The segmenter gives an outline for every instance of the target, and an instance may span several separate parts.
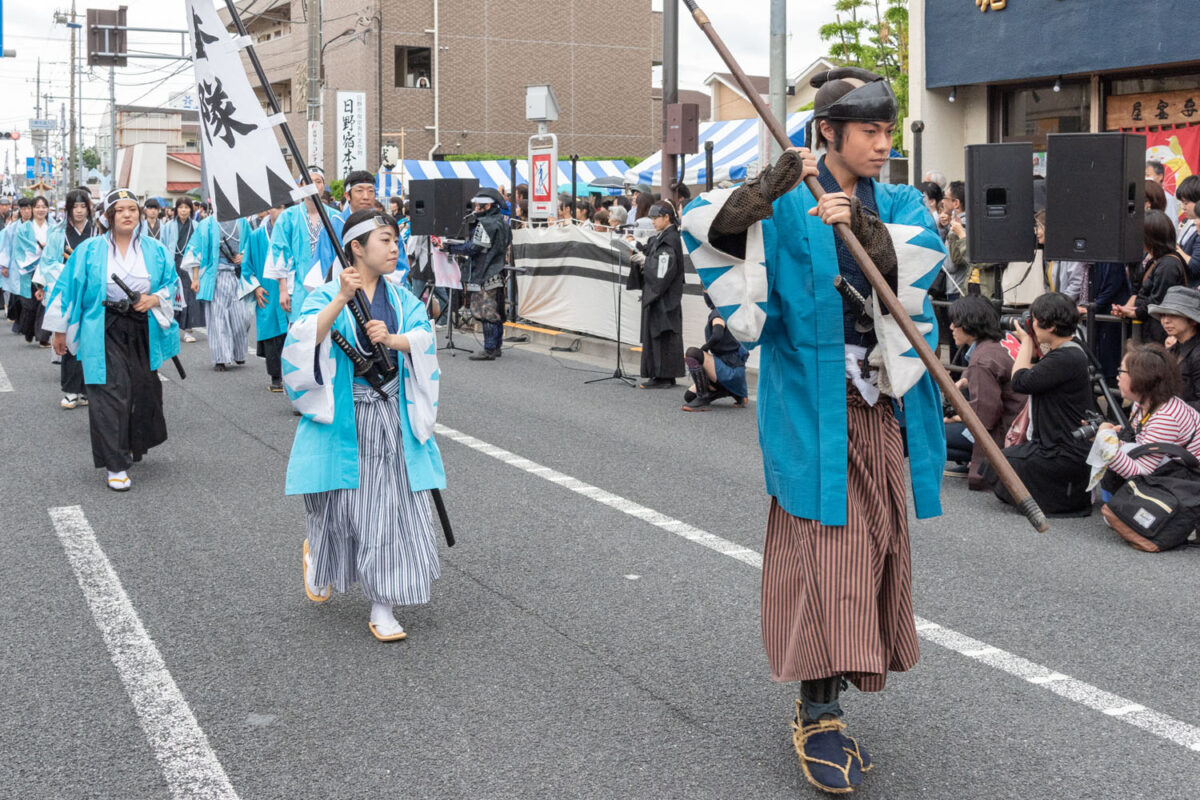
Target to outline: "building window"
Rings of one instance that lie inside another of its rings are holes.
[[[394,85],[398,88],[428,89],[432,87],[431,48],[395,46],[394,51]]]
[[[292,109],[292,82],[288,80],[272,84],[271,88],[278,102],[281,113],[290,113]],[[255,94],[263,108],[269,115],[272,112],[265,93],[259,88],[254,88]]]
[[[1086,132],[1090,129],[1090,86],[1085,83],[1063,83],[1058,92],[1053,91],[1053,84],[1040,85],[1035,88],[1001,88],[999,101],[1001,142],[1032,142],[1034,152],[1046,151],[1048,134]]]

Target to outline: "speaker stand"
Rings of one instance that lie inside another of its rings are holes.
[[[452,358],[460,351],[473,355],[474,350],[458,346],[454,342],[455,318],[455,289],[452,285],[448,290],[448,294],[446,314],[447,324],[447,336],[446,343],[437,349],[438,352],[449,350]],[[427,237],[427,245],[429,256],[430,269],[432,270],[432,237]],[[436,287],[436,271],[434,283]]]

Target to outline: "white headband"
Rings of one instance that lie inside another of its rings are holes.
[[[342,240],[343,247],[347,247],[349,243],[361,236],[371,232],[381,227],[390,227],[389,223],[381,216],[374,216],[369,219],[364,220],[343,233]]]

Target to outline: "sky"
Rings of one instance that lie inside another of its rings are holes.
[[[10,142],[0,140],[0,171],[8,171],[14,157],[20,172],[25,157],[33,154],[27,135],[28,119],[34,117],[38,63],[41,58],[41,95],[49,95],[50,116],[59,116],[61,104],[68,102],[70,37],[67,27],[53,23],[55,9],[70,10],[70,0],[52,0],[46,3],[29,0],[3,1],[4,48],[18,51],[16,58],[0,58],[0,130],[22,130],[22,138],[15,149]],[[747,73],[764,75],[768,72],[769,6],[767,0],[703,0],[701,6]],[[128,67],[116,69],[116,96],[119,104],[161,105],[174,93],[189,86],[192,76],[184,61],[130,60]],[[788,0],[788,72],[795,72],[828,50],[817,34],[818,27],[833,17],[833,0]],[[703,89],[703,79],[713,72],[727,70],[681,3],[680,8],[680,88]],[[128,7],[128,23],[133,27],[183,28],[184,0],[79,0],[76,7],[82,23],[86,8],[115,8],[122,3]],[[84,143],[92,143],[99,129],[108,98],[107,68],[88,68],[81,48]],[[179,35],[130,33],[130,49],[162,53],[180,53]],[[653,8],[660,11],[663,0],[651,0]]]

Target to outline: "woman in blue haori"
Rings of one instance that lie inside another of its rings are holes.
[[[32,202],[27,198],[19,198],[12,216],[0,233],[0,286],[7,296],[7,319],[13,323],[12,333],[20,333],[20,319],[23,307],[21,291],[22,287],[23,268],[17,259],[17,236],[22,226],[32,219]],[[36,254],[31,252],[23,252],[22,260],[29,259],[36,259]]]
[[[283,392],[281,357],[287,330],[287,316],[280,304],[278,281],[267,280],[264,273],[270,256],[270,237],[284,208],[279,206],[264,213],[257,228],[251,233],[242,270],[243,278],[253,292],[255,303],[255,327],[257,343],[257,355],[265,359],[267,372],[271,379],[269,389],[273,392]]]
[[[333,243],[324,229],[315,207],[306,201],[288,208],[277,220],[270,238],[270,257],[263,276],[278,282],[280,303],[290,322],[297,319],[308,293],[326,283],[326,275],[336,259]],[[344,221],[335,207],[324,206],[336,236],[341,237]],[[309,173],[319,199],[324,192],[325,184],[323,173],[319,167],[309,166]]]
[[[35,282],[43,285],[43,302],[48,306],[53,290],[68,258],[84,241],[98,234],[97,228],[92,221],[92,206],[90,193],[85,189],[76,189],[68,193],[65,202],[67,218],[63,223],[51,229],[35,275]],[[63,393],[61,407],[68,410],[88,405],[82,363],[69,351],[61,355],[60,370],[60,387]]]
[[[18,321],[18,332],[24,336],[26,342],[31,343],[37,338],[39,345],[49,346],[42,322],[43,310],[41,302],[42,286],[34,281],[34,274],[48,240],[51,225],[48,219],[49,203],[44,197],[38,196],[29,201],[29,219],[19,225],[13,235],[10,251],[10,271],[15,270],[19,278],[18,294],[21,298],[21,312]],[[21,209],[21,219],[26,220],[25,207],[21,203],[27,200],[23,198],[18,204]]]
[[[116,189],[105,197],[103,207],[109,233],[86,240],[72,253],[55,284],[45,314],[45,327],[53,333],[53,347],[59,355],[72,351],[82,363],[86,388],[94,466],[107,469],[107,486],[115,491],[127,491],[132,485],[126,470],[150,449],[168,438],[162,408],[162,388],[156,369],[179,351],[178,329],[171,310],[177,279],[169,252],[157,241],[137,236],[140,211],[136,196],[127,189]],[[141,296],[132,304],[116,279]]]
[[[241,267],[252,230],[247,220],[242,218],[226,222],[217,220],[216,215],[210,215],[197,223],[182,263],[184,271],[199,271],[198,286],[195,296],[198,301],[203,303],[210,354],[215,370],[224,372],[230,364],[244,364],[247,353],[247,312],[240,299],[243,293]]]
[[[284,381],[295,408],[302,413],[288,464],[286,494],[304,494],[308,534],[303,549],[305,591],[313,602],[328,601],[332,588],[343,593],[356,581],[372,604],[368,629],[378,640],[391,641],[405,638],[405,631],[393,614],[393,606],[428,603],[432,582],[440,572],[428,491],[446,486],[441,456],[433,437],[439,379],[434,335],[422,303],[407,290],[381,279],[396,268],[399,235],[394,219],[373,211],[362,211],[348,218],[343,239],[348,265],[338,278],[312,291],[289,330],[283,354]],[[381,344],[399,371],[377,390],[356,374],[352,361],[336,342],[334,333],[360,352],[370,354],[373,344]],[[347,307],[359,289],[368,298],[371,322],[361,331]]]

